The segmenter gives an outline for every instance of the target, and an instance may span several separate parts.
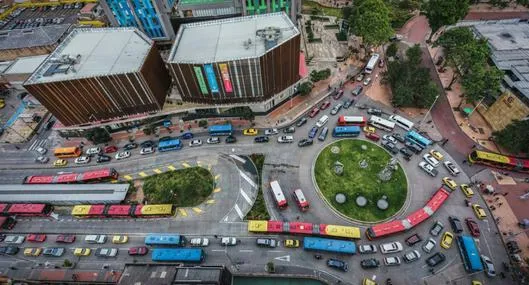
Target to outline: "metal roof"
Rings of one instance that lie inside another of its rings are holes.
[[[126,27],[124,28],[92,28],[74,29],[62,42],[56,49],[24,84],[30,84],[61,81],[107,75],[135,72],[140,69],[143,64],[145,58],[153,45],[153,41],[137,29]]]
[[[72,204],[80,202],[93,203],[118,203],[124,200],[129,188],[129,184],[99,184],[41,184],[37,185],[19,184],[6,184],[0,185],[0,202],[26,202],[31,203],[38,202],[42,203],[51,202],[54,204]]]
[[[20,57],[15,60],[12,65],[9,66],[2,74],[32,74],[44,61],[49,55],[39,55],[41,56]]]
[[[258,57],[262,55],[269,50],[280,45],[300,33],[287,15],[283,12],[275,13],[232,18],[186,24],[182,25],[178,32],[169,57],[168,62],[177,63],[208,63]]]
[[[0,50],[25,48],[52,45],[58,42],[61,37],[66,33],[71,25],[69,24],[64,24],[60,25],[53,25],[31,28],[0,31]]]

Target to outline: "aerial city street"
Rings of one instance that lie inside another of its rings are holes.
[[[0,8],[0,284],[263,284],[440,285],[529,284],[529,3],[518,0],[477,1],[463,0],[365,0],[218,1],[107,0],[7,1]]]

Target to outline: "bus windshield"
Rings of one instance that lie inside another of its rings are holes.
[[[59,158],[67,158],[78,157],[81,155],[81,151],[79,147],[63,147],[59,148],[56,148],[54,151],[54,155]]]

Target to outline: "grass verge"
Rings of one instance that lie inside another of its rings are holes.
[[[253,154],[249,156],[257,168],[259,182],[258,185],[259,185],[258,194],[256,200],[251,209],[248,213],[245,218],[247,220],[269,220],[270,218],[264,199],[263,194],[261,183],[262,177],[262,169],[264,164],[265,156],[262,154]]]
[[[302,3],[303,7],[303,13],[307,14],[311,14],[314,9],[317,9],[323,13],[323,15],[327,16],[331,16],[339,18],[342,18],[342,13],[341,9],[337,8],[326,7],[321,5],[317,2],[304,0]]]

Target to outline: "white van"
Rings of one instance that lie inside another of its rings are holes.
[[[316,124],[317,127],[319,128],[323,126],[328,122],[329,118],[327,115],[323,115],[318,121]]]

